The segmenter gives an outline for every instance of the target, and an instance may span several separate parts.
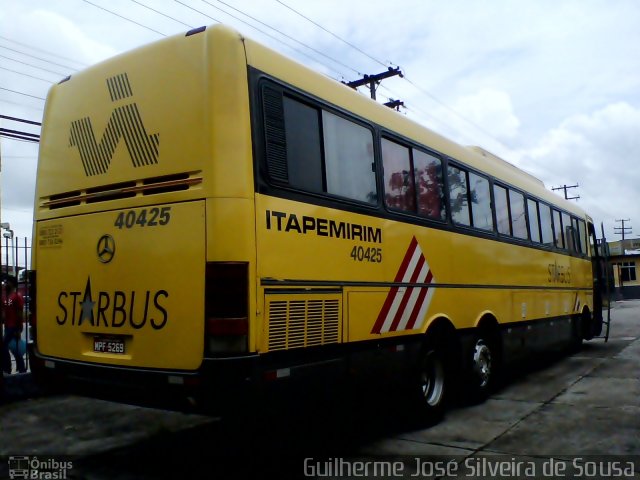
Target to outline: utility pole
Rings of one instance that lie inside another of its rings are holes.
[[[630,222],[630,219],[617,219],[615,221],[617,222],[621,222],[622,226],[620,227],[614,227],[614,234],[618,234],[622,235],[622,241],[626,240],[625,239],[625,234],[628,233],[632,233],[631,228],[633,227],[625,227],[625,222]]]
[[[564,185],[560,187],[558,187],[552,188],[553,191],[562,190],[564,191],[564,198],[567,200],[575,199],[579,199],[580,197],[581,196],[568,197],[567,189],[576,188],[580,185],[576,183],[575,185]]]
[[[384,105],[390,108],[395,109],[399,112],[400,107],[404,107],[404,102],[403,102],[399,100],[390,99],[390,101],[384,103]]]
[[[349,82],[341,82],[354,89],[360,86],[368,86],[370,93],[372,99],[376,100],[376,90],[382,80],[388,78],[399,75],[402,79],[403,75],[399,67],[394,68],[388,67],[388,71],[372,75],[365,74],[363,78],[361,79]],[[391,108],[394,108],[398,105],[395,105]]]

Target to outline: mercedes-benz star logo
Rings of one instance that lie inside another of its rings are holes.
[[[115,254],[115,241],[111,235],[105,234],[99,240],[97,246],[97,255],[100,262],[105,263],[109,263],[113,258]]]

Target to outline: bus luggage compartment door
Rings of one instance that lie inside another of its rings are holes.
[[[38,315],[37,342],[40,353],[46,356],[79,361],[124,366],[190,370],[198,368],[203,358],[204,325],[205,231],[205,201],[188,202],[108,211],[42,221],[37,223],[37,297]]]

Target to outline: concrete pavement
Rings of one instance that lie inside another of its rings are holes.
[[[554,478],[572,478],[575,456],[624,455],[633,462],[633,479],[640,477],[640,301],[626,301],[615,304],[610,342],[595,339],[573,355],[545,355],[534,360],[526,369],[515,369],[500,390],[479,406],[452,406],[443,422],[428,429],[417,429],[393,413],[402,410],[402,404],[393,405],[372,397],[350,399],[341,392],[317,399],[312,392],[295,390],[289,397],[267,404],[261,420],[255,424],[223,422],[213,418],[141,408],[73,396],[25,397],[0,407],[0,479],[3,473],[2,455],[71,455],[75,465],[72,478],[175,478],[191,471],[233,479],[255,471],[276,473],[281,478],[304,477],[303,458],[340,458],[348,462],[399,460],[406,464],[405,478],[415,473],[415,459],[453,459],[461,466],[465,461],[478,462],[485,458],[505,458],[513,464],[558,461],[566,474]],[[449,476],[453,478],[495,478],[480,470]],[[444,477],[423,473],[416,478]],[[315,476],[336,479],[340,475],[319,475]],[[523,475],[518,478],[546,478]]]

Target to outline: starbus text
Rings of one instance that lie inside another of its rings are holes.
[[[146,326],[159,330],[165,327],[169,319],[169,313],[163,303],[169,296],[168,292],[164,290],[137,292],[116,290],[112,292],[100,291],[96,294],[91,291],[90,280],[87,284],[84,293],[80,291],[61,291],[58,296],[59,314],[55,316],[57,324],[61,326],[67,324],[80,327],[84,322],[96,327],[102,326],[116,328],[120,328],[127,325],[135,329],[140,329]]]

